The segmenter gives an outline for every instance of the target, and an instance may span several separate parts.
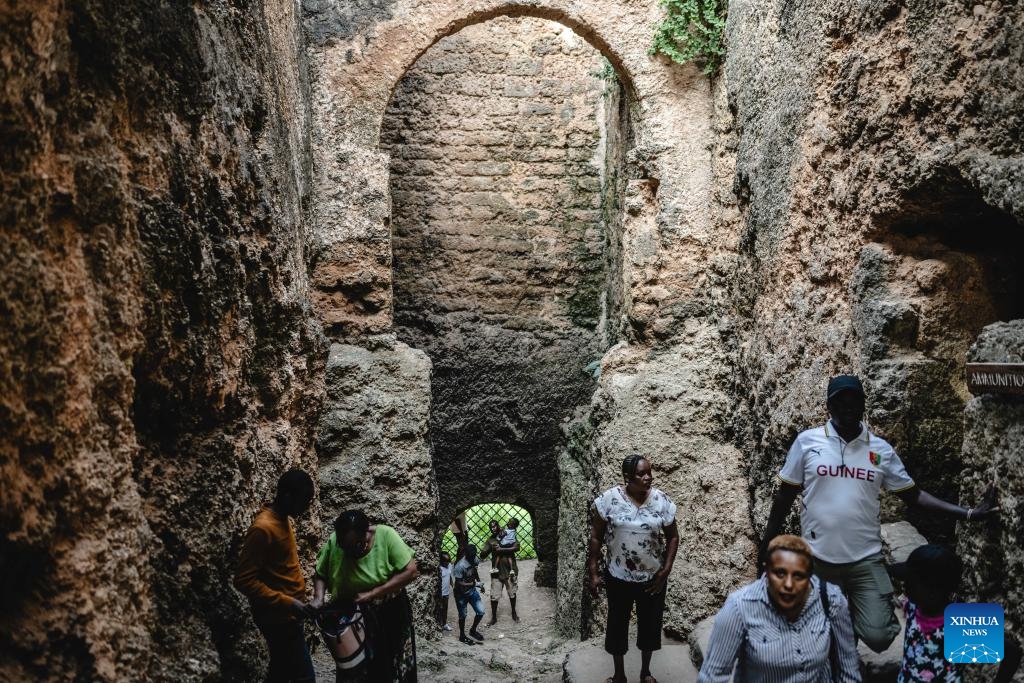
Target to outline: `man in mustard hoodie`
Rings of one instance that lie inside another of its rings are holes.
[[[274,501],[257,514],[244,539],[234,579],[234,586],[249,599],[255,623],[266,640],[271,661],[265,681],[269,683],[290,682],[313,683],[315,676],[309,652],[303,634],[303,620],[315,612],[305,600],[306,586],[299,562],[294,532],[289,517],[297,517],[309,510],[314,494],[313,481],[307,473],[298,469],[290,469],[279,478]]]

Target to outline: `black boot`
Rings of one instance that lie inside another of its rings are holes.
[[[491,608],[491,619],[488,625],[492,626],[497,623],[498,607],[498,600],[490,600]]]
[[[465,631],[465,617],[460,617],[458,621],[459,625],[460,635],[460,641],[468,645],[473,645],[477,644],[475,641],[467,637]]]
[[[514,622],[518,623],[520,620],[517,614],[516,609],[516,597],[510,597],[511,614]]]
[[[479,633],[478,626],[483,617],[482,615],[477,615],[474,620],[473,624],[469,632],[470,636],[478,641],[483,641],[484,637]]]

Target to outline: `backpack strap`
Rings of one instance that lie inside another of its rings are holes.
[[[826,616],[826,620],[831,628],[831,608],[827,588],[827,583],[823,578],[819,577],[819,589],[821,602]]]
[[[836,650],[837,646],[834,634],[830,602],[827,589],[827,583],[822,577],[818,577],[821,602],[829,634],[829,659],[831,678],[832,681],[838,681],[838,654]]]

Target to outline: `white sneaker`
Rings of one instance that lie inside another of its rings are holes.
[[[442,630],[448,632],[452,631],[452,627],[448,624],[447,623],[443,625]]]

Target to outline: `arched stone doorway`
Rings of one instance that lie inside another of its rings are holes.
[[[554,586],[559,490],[558,454],[565,448],[564,424],[589,403],[596,386],[592,369],[618,334],[618,303],[621,299],[621,213],[625,155],[630,140],[626,101],[619,81],[603,56],[562,23],[529,18],[500,18],[467,27],[435,44],[413,64],[394,91],[382,125],[382,147],[391,158],[394,327],[398,340],[427,353],[432,361],[430,443],[439,499],[439,521],[476,500],[515,500],[537,512],[538,584]]]
[[[466,543],[472,543],[480,549],[490,536],[489,523],[494,521],[504,528],[508,526],[509,520],[513,519],[517,520],[516,539],[521,548],[516,555],[517,559],[535,559],[537,555],[534,517],[531,511],[513,503],[499,502],[478,503],[458,512],[441,534],[440,543],[441,551],[449,554],[453,562],[463,555]]]
[[[307,34],[315,39],[308,52],[313,93],[311,132],[314,183],[310,206],[310,259],[315,308],[333,342],[328,368],[328,396],[320,433],[321,495],[327,520],[341,501],[366,505],[380,518],[399,527],[416,548],[425,578],[436,570],[437,529],[456,508],[440,509],[430,449],[431,364],[427,356],[396,337],[391,224],[390,157],[379,145],[386,107],[404,74],[431,45],[463,28],[501,16],[532,17],[560,22],[600,51],[618,75],[628,96],[633,143],[623,178],[621,267],[613,269],[618,282],[616,330],[623,343],[615,357],[615,388],[627,388],[618,377],[624,363],[643,363],[644,347],[685,331],[677,324],[708,285],[717,227],[709,213],[712,183],[710,82],[693,67],[680,68],[646,54],[656,7],[551,0],[530,5],[493,1],[439,0],[425,3],[400,0],[385,8],[355,9],[355,17],[330,4],[306,13]],[[582,579],[581,544],[586,525],[586,502],[620,457],[618,449],[600,445],[581,456],[594,462],[567,464],[573,471],[569,506],[547,503],[561,514],[548,522],[552,540],[557,526],[571,536],[569,547],[558,540],[559,583],[567,586],[567,630],[579,623]],[[421,578],[417,599],[425,616],[432,591]],[[672,445],[674,459],[700,445],[687,438]],[[692,417],[697,440],[712,422],[697,412]],[[704,323],[686,328],[686,335],[711,329]],[[621,392],[603,405],[615,411]],[[701,353],[722,354],[704,342]],[[626,418],[609,435],[627,427],[633,418]]]

